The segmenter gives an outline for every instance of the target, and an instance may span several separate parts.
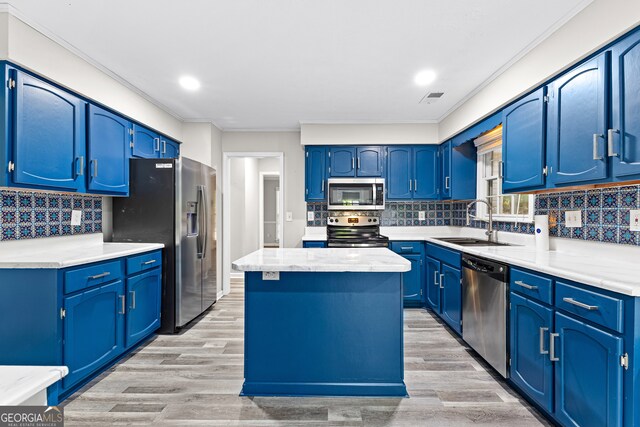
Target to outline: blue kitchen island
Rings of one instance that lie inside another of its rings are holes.
[[[233,269],[245,272],[245,380],[241,394],[247,396],[383,396],[406,397],[403,362],[403,308],[402,273],[410,270],[410,262],[386,248],[358,248],[296,249],[261,249],[234,262]]]

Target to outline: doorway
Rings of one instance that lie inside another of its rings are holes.
[[[282,212],[284,211],[283,182],[284,155],[280,152],[224,152],[223,157],[223,189],[222,194],[223,216],[223,252],[222,256],[223,294],[229,294],[231,280],[242,278],[243,273],[233,271],[231,265],[233,261],[261,248],[281,247],[284,237],[284,224]]]

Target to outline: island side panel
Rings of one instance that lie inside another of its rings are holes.
[[[245,382],[242,395],[386,396],[407,396],[404,382],[403,347],[402,273],[378,273],[280,272],[279,280],[262,280],[262,272],[247,272],[245,276]]]

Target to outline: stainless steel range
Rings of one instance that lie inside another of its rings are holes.
[[[328,217],[327,224],[328,247],[388,247],[389,243],[388,237],[380,235],[379,218],[375,217],[358,215],[353,215],[349,216],[344,216]]]

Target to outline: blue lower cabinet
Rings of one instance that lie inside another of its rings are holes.
[[[434,258],[426,257],[426,280],[425,284],[426,290],[425,294],[427,306],[439,313],[441,306],[440,302],[441,298],[441,289],[439,280],[440,268],[440,262]]]
[[[519,388],[539,405],[550,413],[553,411],[553,366],[549,356],[549,335],[553,330],[553,310],[527,298],[511,292],[510,297],[511,304],[510,315],[510,355],[511,359],[510,374],[511,379]]]
[[[441,305],[442,319],[452,328],[460,334],[462,330],[462,319],[461,315],[462,297],[461,274],[461,270],[442,263],[440,278],[442,289],[442,298]]]
[[[130,277],[126,279],[127,309],[126,336],[126,347],[130,347],[144,338],[159,328],[160,324],[162,274],[160,269],[157,268],[150,271]]]
[[[64,299],[64,338],[63,355],[64,363],[69,369],[69,373],[63,380],[63,388],[67,389],[85,378],[122,353],[124,349],[124,285],[122,281],[118,281],[82,292]]]
[[[327,246],[327,242],[325,241],[304,241],[303,244],[303,248],[326,248]]]
[[[623,350],[623,339],[583,322],[559,313],[555,314],[555,329],[558,335],[555,339],[555,351],[553,355],[558,359],[556,363],[555,400],[555,417],[562,425],[591,426],[622,426],[623,390],[622,374],[624,369],[620,366],[620,356]]]
[[[407,272],[403,273],[403,297],[405,304],[411,303],[420,305],[423,299],[422,274],[422,265],[423,267],[422,255],[404,255],[404,258],[408,260],[411,264],[411,270]]]

